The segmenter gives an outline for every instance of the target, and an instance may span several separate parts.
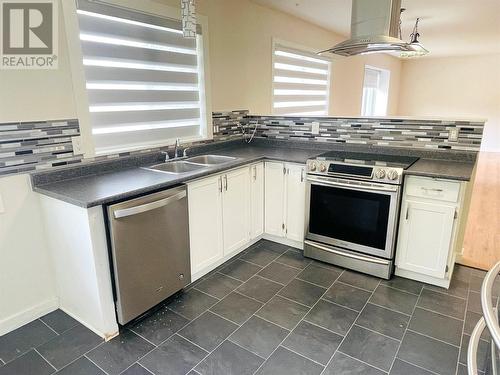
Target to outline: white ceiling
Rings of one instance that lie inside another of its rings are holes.
[[[489,53],[500,53],[500,0],[403,0],[403,7],[407,10],[402,14],[403,30],[403,38],[408,38],[416,18],[420,16],[419,30],[421,43],[430,51],[429,57],[456,56]],[[350,33],[351,0],[252,0],[258,3],[285,12],[348,37]]]

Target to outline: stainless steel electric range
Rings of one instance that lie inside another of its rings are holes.
[[[412,165],[418,158],[403,156],[360,153],[337,152],[329,152],[307,161],[306,220],[307,227],[305,239],[304,255],[308,257],[387,279],[391,277],[394,266],[394,257],[397,227],[403,179],[403,170]]]

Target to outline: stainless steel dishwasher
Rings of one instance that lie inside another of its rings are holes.
[[[116,297],[116,305],[119,324],[124,324],[134,319],[187,285],[191,282],[190,265],[187,188],[183,186],[108,206],[108,213]]]

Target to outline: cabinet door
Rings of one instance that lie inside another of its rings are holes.
[[[455,207],[436,203],[427,203],[411,200],[407,200],[403,203],[400,225],[400,229],[396,261],[397,266],[403,269],[420,273],[435,277],[441,278],[445,277],[447,260],[451,245],[454,221]]]
[[[265,232],[268,234],[283,237],[284,235],[284,217],[285,183],[284,164],[277,162],[265,162]]]
[[[192,275],[217,261],[223,257],[222,215],[222,202],[221,181],[220,176],[208,178],[188,184],[189,227],[190,237],[191,270]]]
[[[224,255],[228,255],[244,245],[249,241],[250,223],[249,202],[250,204],[249,183],[249,168],[245,167],[236,170],[223,175],[223,191],[222,199],[223,215],[223,221]]]
[[[251,191],[250,195],[251,197],[251,220],[250,237],[253,239],[263,234],[264,228],[264,163],[260,163],[250,166],[250,177],[251,181],[250,186]]]
[[[286,176],[286,203],[285,207],[286,217],[285,225],[286,231],[286,237],[292,240],[303,242],[304,238],[305,194],[305,167],[300,165],[288,164],[286,166],[287,173]]]

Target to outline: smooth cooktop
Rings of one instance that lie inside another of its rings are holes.
[[[329,152],[322,154],[317,157],[318,160],[324,160],[337,162],[350,164],[373,165],[407,169],[419,159],[418,157],[405,156],[399,155],[393,155],[369,153],[343,152]]]

